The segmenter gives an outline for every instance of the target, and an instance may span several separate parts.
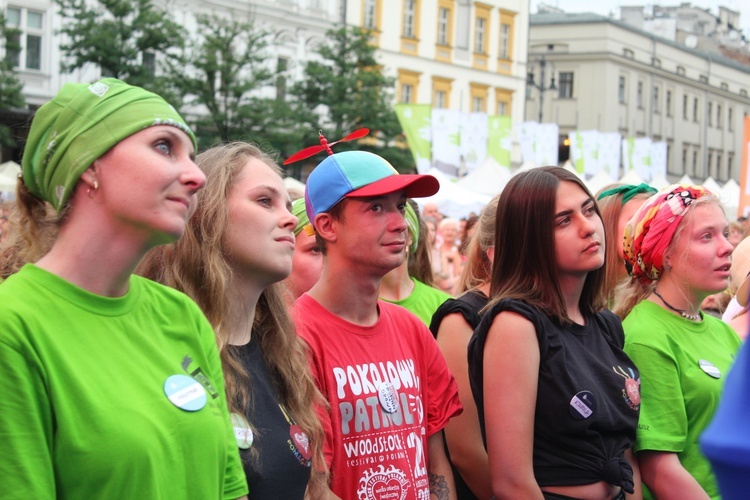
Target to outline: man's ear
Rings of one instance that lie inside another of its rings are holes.
[[[315,217],[315,229],[317,234],[327,242],[335,242],[337,239],[336,226],[335,221],[329,213],[324,212],[319,214]]]

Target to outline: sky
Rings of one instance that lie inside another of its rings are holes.
[[[681,4],[682,0],[641,1],[635,0],[630,1],[614,0],[531,0],[531,14],[537,13],[537,4],[543,3],[557,7],[569,13],[592,12],[607,16],[611,13],[614,13],[615,18],[619,18],[619,6],[651,5],[674,6]],[[721,5],[741,13],[740,18],[740,24],[746,37],[750,40],[750,0],[693,0],[690,4],[704,9],[708,8],[710,13],[718,16],[718,6]]]

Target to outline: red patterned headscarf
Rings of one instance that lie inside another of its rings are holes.
[[[680,222],[689,209],[693,201],[713,193],[700,186],[675,184],[664,188],[649,198],[628,222],[625,228],[623,245],[625,254],[628,261],[632,266],[632,275],[646,285],[658,279],[663,267],[663,257]]]

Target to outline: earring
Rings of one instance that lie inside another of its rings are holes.
[[[93,180],[93,186],[89,186],[87,189],[87,196],[92,199],[94,195],[98,189],[99,185],[97,180]]]

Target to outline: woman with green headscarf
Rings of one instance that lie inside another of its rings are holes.
[[[159,96],[115,79],[104,79],[92,84],[68,84],[36,113],[30,129],[17,190],[19,222],[17,239],[1,259],[2,276],[7,278],[0,287],[0,394],[0,442],[4,443],[0,464],[4,498],[238,498],[248,493],[228,413],[219,357],[212,329],[196,305],[183,294],[131,274],[149,248],[179,239],[196,207],[196,195],[206,180],[194,162],[196,138],[177,112]]]

